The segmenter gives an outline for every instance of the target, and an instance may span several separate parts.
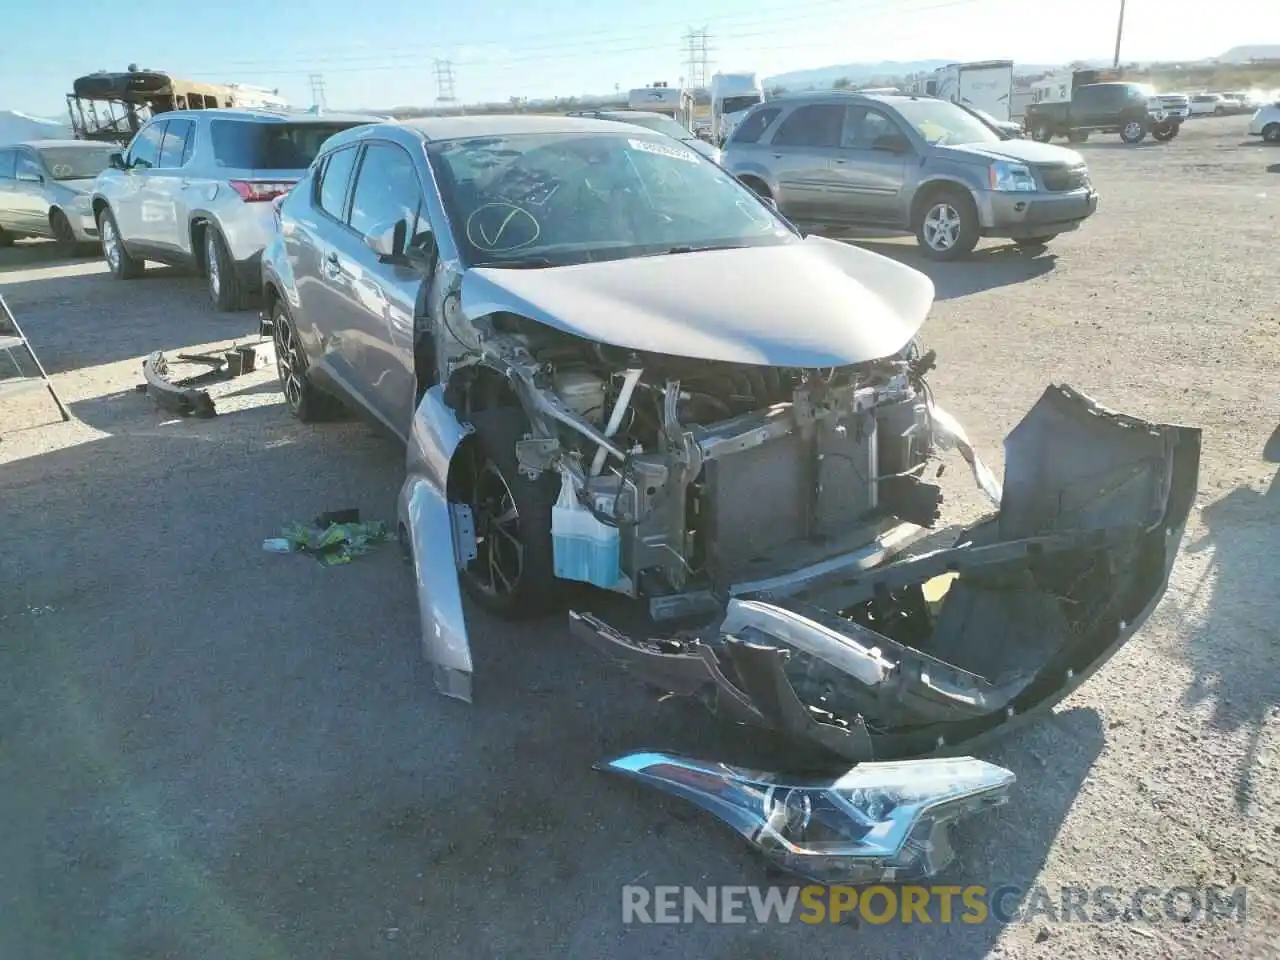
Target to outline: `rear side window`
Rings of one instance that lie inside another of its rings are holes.
[[[16,151],[12,150],[0,150],[0,180],[13,180],[15,176],[16,156]]]
[[[316,197],[317,206],[328,215],[341,222],[345,222],[348,188],[358,151],[356,145],[333,152],[326,160],[320,173]]]
[[[216,166],[239,169],[299,171],[309,167],[328,138],[351,125],[308,123],[261,122],[219,119],[210,122],[210,142]]]
[[[763,134],[781,112],[780,107],[760,109],[743,119],[734,131],[730,139],[731,143],[750,144],[758,143]]]
[[[836,104],[812,104],[797,108],[782,124],[773,137],[772,144],[803,147],[835,147],[839,145],[844,119],[844,106]]]

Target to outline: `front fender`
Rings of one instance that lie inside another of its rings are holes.
[[[407,473],[398,501],[399,533],[411,552],[420,616],[424,657],[432,664],[435,684],[444,695],[471,702],[472,662],[458,575],[460,551],[455,533],[455,521],[447,496],[449,469],[453,456],[465,437],[473,431],[469,424],[461,423],[444,401],[444,388],[438,385],[428,390],[415,411],[408,444]]]

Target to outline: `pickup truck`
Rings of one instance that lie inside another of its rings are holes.
[[[1125,143],[1139,143],[1149,132],[1156,140],[1167,141],[1176,136],[1188,112],[1186,105],[1169,102],[1140,84],[1120,82],[1083,84],[1075,88],[1069,101],[1033,103],[1027,107],[1024,122],[1033,139],[1048,143],[1054,136],[1064,136],[1073,142],[1082,142],[1092,133],[1118,133]]]

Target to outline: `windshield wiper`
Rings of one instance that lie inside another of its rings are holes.
[[[551,259],[544,257],[530,257],[517,260],[505,260],[479,261],[472,265],[477,268],[526,269],[535,269],[556,266]]]
[[[741,244],[717,244],[715,245],[703,245],[699,246],[687,245],[674,246],[653,255],[660,256],[720,250],[741,249],[747,245]]]

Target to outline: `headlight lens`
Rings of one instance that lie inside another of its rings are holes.
[[[991,165],[989,172],[991,190],[1009,192],[1036,191],[1036,183],[1030,170],[1026,165],[1004,161],[998,161]]]
[[[972,758],[860,763],[839,779],[810,782],[785,781],[775,775],[660,753],[644,752],[620,757],[604,765],[606,769],[621,773],[690,801],[725,821],[778,866],[820,883],[906,882],[930,877],[946,867],[954,857],[947,835],[950,821],[1005,803],[1015,778],[1011,771]]]

